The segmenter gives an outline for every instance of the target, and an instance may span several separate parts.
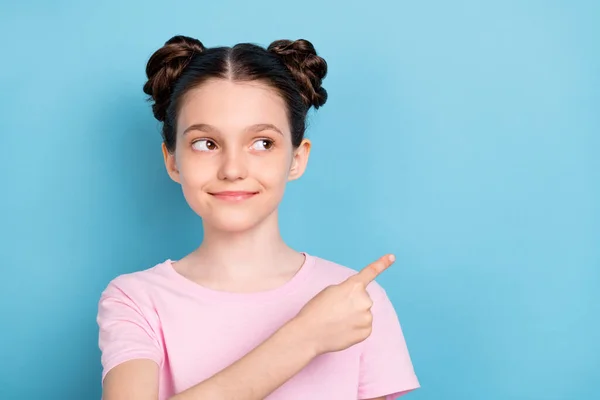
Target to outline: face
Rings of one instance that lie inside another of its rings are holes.
[[[163,143],[163,153],[167,170],[172,179],[181,184],[183,193],[189,205],[203,220],[205,227],[222,231],[238,232],[250,229],[275,215],[288,181],[299,178],[304,173],[310,150],[310,142],[306,140],[295,150],[292,145],[291,134],[284,100],[271,88],[260,82],[233,82],[226,80],[211,80],[186,94],[177,121],[176,149],[173,154],[169,153]]]

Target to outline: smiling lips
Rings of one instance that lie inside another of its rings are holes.
[[[259,192],[239,191],[224,191],[220,192],[209,193],[213,196],[218,199],[226,201],[235,202],[243,201],[255,196]]]

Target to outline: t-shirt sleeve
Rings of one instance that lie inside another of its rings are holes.
[[[131,290],[127,290],[127,282],[121,277],[117,277],[108,285],[101,295],[98,306],[97,322],[99,327],[99,346],[101,351],[102,375],[102,382],[109,371],[116,366],[126,361],[137,359],[149,359],[161,366],[163,361],[163,350],[152,323],[144,314],[144,308],[140,301],[134,300]]]
[[[395,310],[384,289],[375,282],[372,282],[370,292],[373,302],[372,312],[373,318],[372,333],[363,343],[360,365],[358,399],[370,399],[385,396],[386,400],[393,400],[410,391],[420,387],[417,377],[416,377],[400,324]]]

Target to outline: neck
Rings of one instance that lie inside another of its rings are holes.
[[[249,277],[268,276],[282,270],[282,265],[293,256],[294,250],[287,246],[280,235],[277,211],[276,211],[259,224],[246,231],[238,232],[229,232],[218,230],[204,223],[204,237],[202,243],[195,252],[198,260],[197,265],[201,265],[204,273],[214,278],[244,279]]]

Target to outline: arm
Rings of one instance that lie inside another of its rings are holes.
[[[120,364],[110,370],[106,375],[103,382],[103,387],[102,400],[127,400],[131,399],[142,400],[153,400],[158,399],[159,393],[159,383],[158,376],[159,368],[155,361],[147,359],[133,359]]]
[[[317,355],[313,344],[303,336],[304,329],[300,328],[298,319],[293,319],[276,332],[272,336],[241,359],[208,379],[171,398],[171,400],[191,400],[263,399],[297,373]],[[126,362],[114,368],[107,374],[104,384],[104,400],[158,399],[158,366],[154,361],[138,359]]]
[[[241,359],[207,380],[187,390],[172,398],[174,400],[214,399],[218,400],[239,399],[263,399],[305,367],[317,354],[313,345],[303,337],[303,330],[298,319],[293,319],[285,325],[268,339]]]

